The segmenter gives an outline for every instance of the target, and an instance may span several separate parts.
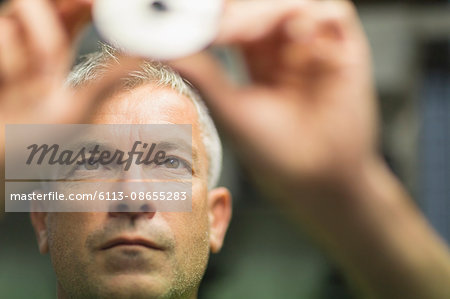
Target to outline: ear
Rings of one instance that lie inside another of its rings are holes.
[[[48,244],[47,221],[47,216],[48,216],[47,212],[36,212],[40,209],[35,205],[39,203],[32,202],[30,216],[33,227],[34,228],[38,244],[38,247],[41,254],[46,254],[49,250]]]
[[[210,247],[212,252],[215,253],[219,252],[223,244],[224,239],[231,217],[232,212],[231,197],[230,192],[225,187],[220,187],[209,191],[208,196],[208,208],[210,231]]]

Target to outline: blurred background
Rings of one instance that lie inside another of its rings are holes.
[[[374,71],[382,115],[384,156],[393,170],[400,178],[437,231],[446,241],[450,243],[450,0],[435,1],[425,0],[405,1],[355,0],[361,18],[372,48]],[[221,184],[230,188],[234,198],[233,219],[222,252],[211,257],[210,263],[200,290],[200,298],[224,299],[243,298],[352,298],[346,282],[337,268],[299,231],[284,216],[285,212],[274,206],[253,186],[225,140],[224,168]],[[0,221],[0,298],[56,298],[56,283],[49,257],[39,255],[28,214],[22,213],[7,213]],[[90,28],[86,32],[79,49],[80,54],[96,51],[98,39],[94,29]],[[241,68],[227,51],[219,51],[218,55],[236,77],[242,77]]]

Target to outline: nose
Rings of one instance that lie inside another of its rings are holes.
[[[156,205],[151,201],[146,199],[146,197],[140,196],[148,191],[147,185],[141,181],[143,179],[141,176],[142,174],[139,169],[132,168],[128,171],[123,173],[122,176],[123,181],[115,183],[111,189],[121,195],[121,200],[112,201],[109,206],[109,213],[111,217],[127,216],[133,218],[140,217],[138,216],[152,217],[156,211]]]
[[[112,217],[128,217],[132,218],[143,217],[152,218],[156,211],[156,207],[152,202],[146,201],[126,199],[112,203],[109,208],[109,215]]]

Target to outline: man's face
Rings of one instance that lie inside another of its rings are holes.
[[[222,240],[230,217],[229,196],[226,190],[220,189],[208,194],[207,184],[208,160],[202,140],[196,109],[190,100],[170,89],[144,85],[131,91],[121,92],[102,104],[95,116],[94,123],[103,124],[192,124],[192,147],[197,152],[198,160],[193,162],[192,181],[192,212],[102,213],[54,213],[32,217],[42,252],[48,247],[58,280],[60,296],[80,298],[145,298],[160,297],[164,298],[195,297],[197,289],[206,267],[210,248],[216,251],[221,248]],[[117,245],[110,247],[111,242]]]

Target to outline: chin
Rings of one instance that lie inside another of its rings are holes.
[[[103,281],[98,284],[99,288],[97,289],[100,293],[98,297],[100,298],[121,299],[131,298],[135,299],[146,298],[172,298],[172,285],[168,280],[161,277],[156,277],[151,275],[139,274],[121,274],[102,278]]]

